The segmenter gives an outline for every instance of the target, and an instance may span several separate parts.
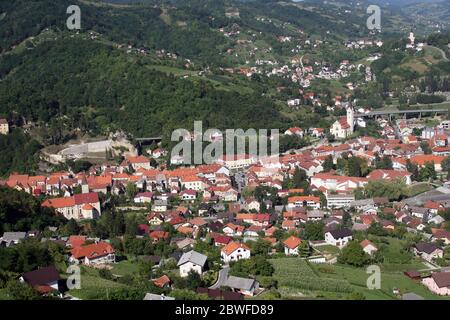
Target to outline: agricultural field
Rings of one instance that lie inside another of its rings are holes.
[[[82,299],[94,300],[98,299],[102,299],[108,295],[109,290],[123,288],[127,288],[127,286],[123,284],[113,281],[105,279],[100,277],[97,269],[87,267],[83,266],[81,273],[81,289],[74,289],[69,291],[69,294],[77,298]]]
[[[313,264],[298,258],[283,258],[270,260],[275,269],[273,277],[278,283],[278,291],[284,299],[347,299],[350,294],[358,293],[368,300],[376,299],[380,300],[400,299],[401,297],[394,294],[393,290],[398,289],[401,294],[413,292],[427,299],[439,299],[440,297],[433,294],[419,282],[413,281],[402,273],[407,270],[424,268],[425,266],[418,261],[414,260],[404,264],[393,263],[387,262],[380,265],[381,273],[381,289],[377,290],[371,290],[367,288],[367,280],[370,274],[366,273],[367,269],[338,264],[334,265],[326,264]],[[396,252],[401,243],[392,241],[392,253]]]

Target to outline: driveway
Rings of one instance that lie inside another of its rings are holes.
[[[213,285],[208,288],[210,289],[219,289],[225,282],[228,278],[229,268],[228,266],[224,266],[219,272],[218,278],[216,283]]]

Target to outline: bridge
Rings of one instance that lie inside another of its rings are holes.
[[[160,141],[162,140],[162,136],[157,136],[159,137],[147,137],[139,138],[135,138],[136,142],[140,143],[145,142],[147,142],[152,141],[150,142],[156,141]]]
[[[375,111],[367,113],[361,113],[355,114],[355,117],[368,118],[375,118],[388,115],[390,118],[394,115],[399,114],[403,116],[404,118],[408,114],[418,114],[419,118],[425,113],[435,114],[436,117],[439,114],[446,113],[450,112],[450,108],[435,108],[433,109],[416,109],[410,110],[412,109],[402,110],[389,110]]]

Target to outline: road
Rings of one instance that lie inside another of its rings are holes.
[[[217,282],[213,285],[208,288],[210,289],[219,289],[225,282],[228,278],[229,268],[228,266],[224,266],[219,272],[218,278]]]
[[[437,50],[441,53],[444,60],[449,61],[450,61],[447,57],[445,51],[444,51],[440,48],[438,47],[427,45],[427,47],[433,48]]]

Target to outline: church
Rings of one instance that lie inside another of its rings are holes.
[[[346,108],[347,113],[346,117],[342,117],[335,121],[331,127],[330,129],[330,133],[335,136],[335,138],[343,139],[346,138],[352,134],[353,134],[354,130],[354,112],[353,108],[350,103]]]

